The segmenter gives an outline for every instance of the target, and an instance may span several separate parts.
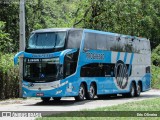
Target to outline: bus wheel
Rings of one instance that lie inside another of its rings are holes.
[[[41,97],[41,100],[44,102],[49,102],[50,98],[51,97]]]
[[[53,97],[54,101],[60,101],[61,99],[61,97],[54,97],[54,99]]]
[[[84,100],[85,94],[85,88],[84,84],[81,84],[80,87],[79,91],[78,96],[75,97],[76,102],[77,101],[81,101]]]
[[[93,100],[95,96],[96,93],[95,86],[92,82],[89,89],[89,91],[86,96],[87,99],[89,100]]]
[[[136,88],[134,83],[132,82],[129,94],[127,95],[130,97],[134,97],[136,93]]]
[[[140,96],[141,91],[141,87],[140,83],[138,83],[136,92],[135,96],[138,96],[136,97]]]

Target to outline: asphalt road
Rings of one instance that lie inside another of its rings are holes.
[[[129,98],[125,98],[121,96],[113,97],[106,99],[101,100],[97,98],[94,99],[96,100],[86,100],[79,102],[77,102],[73,99],[75,98],[61,98],[63,99],[59,102],[55,102],[54,99],[47,103],[43,103],[39,98],[31,98],[23,100],[17,100],[19,99],[11,100],[1,101],[0,104],[0,111],[54,111],[52,112],[59,111],[57,112],[64,111],[76,111],[86,109],[93,109],[99,107],[111,106],[125,103],[130,102],[136,101],[140,101],[145,99],[149,99],[159,97],[160,99],[160,90],[153,90],[152,88],[152,90],[145,92],[141,93],[141,96],[139,97]]]

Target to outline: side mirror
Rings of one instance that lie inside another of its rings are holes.
[[[22,51],[18,53],[14,56],[14,65],[17,65],[18,63],[18,57],[24,54],[24,51]]]

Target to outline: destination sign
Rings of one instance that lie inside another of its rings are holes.
[[[59,63],[59,58],[57,56],[56,58],[46,59],[27,59],[27,62],[30,63],[37,63],[41,62],[45,63],[49,63],[54,64],[52,63],[56,64],[54,63]]]

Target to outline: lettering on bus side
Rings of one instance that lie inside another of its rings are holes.
[[[104,60],[104,54],[102,53],[92,53],[88,52],[87,54],[86,52],[86,57],[87,59],[100,60]]]

